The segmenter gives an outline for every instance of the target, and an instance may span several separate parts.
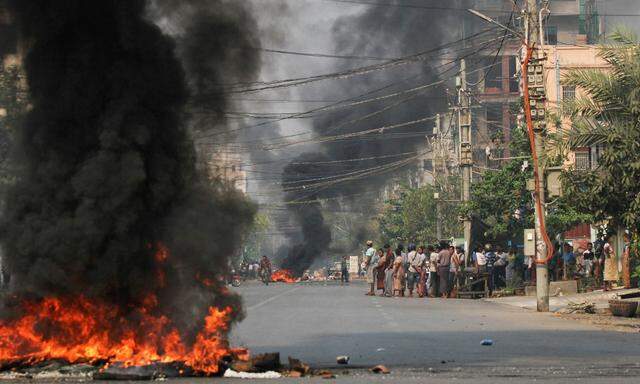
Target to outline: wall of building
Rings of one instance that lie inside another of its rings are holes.
[[[558,133],[558,127],[563,131],[567,131],[571,129],[572,122],[570,118],[562,117],[562,110],[563,98],[571,94],[562,84],[563,76],[572,70],[581,69],[588,69],[607,70],[607,64],[602,58],[598,56],[598,46],[545,46],[544,51],[548,59],[545,63],[544,70],[547,99],[547,109],[549,114],[550,120],[555,116],[560,117],[560,128],[553,124],[548,124],[548,133]],[[571,166],[575,164],[576,160],[576,152],[570,153],[565,162],[565,166]],[[575,89],[575,97],[581,97],[585,94],[579,89]]]

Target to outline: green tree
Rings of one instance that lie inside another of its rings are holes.
[[[596,219],[607,219],[616,224],[627,225],[637,236],[640,225],[640,141],[640,46],[635,35],[628,31],[618,30],[611,37],[611,42],[600,47],[599,55],[611,66],[607,70],[587,69],[573,70],[563,78],[563,83],[584,91],[584,96],[578,98],[572,103],[565,105],[565,112],[573,121],[572,127],[567,134],[566,140],[556,143],[556,147],[565,150],[589,146],[600,145],[604,148],[596,169],[583,171],[572,170],[564,174],[563,181],[566,191],[572,198],[572,202],[580,212],[593,213]]]
[[[519,243],[523,240],[524,228],[533,228],[534,213],[533,202],[531,194],[527,189],[527,180],[532,178],[533,174],[529,157],[531,154],[527,136],[523,127],[515,127],[511,133],[512,139],[510,145],[512,159],[503,164],[499,169],[486,171],[479,182],[473,184],[471,201],[460,206],[461,215],[470,215],[474,220],[474,243],[479,244],[490,242],[504,243],[508,241]],[[564,197],[550,202],[547,207],[547,226],[551,237],[561,233],[580,223],[591,222],[592,216],[586,213],[580,212],[573,206],[568,198]]]
[[[415,189],[402,187],[396,197],[386,202],[379,217],[379,223],[382,242],[412,242],[424,244],[434,243],[438,240],[436,234],[436,201],[434,197],[435,188],[430,185]],[[449,204],[443,203],[442,208],[443,235],[447,237],[456,237],[461,235],[461,225],[457,216],[457,210]]]
[[[245,245],[243,251],[243,256],[244,260],[257,260],[261,255],[263,246],[267,237],[267,233],[271,224],[267,215],[259,213],[254,216],[253,222],[247,233],[245,241]]]

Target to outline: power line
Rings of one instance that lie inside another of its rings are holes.
[[[391,3],[382,3],[370,1],[356,0],[324,0],[329,2],[349,4],[382,7],[404,8],[413,9],[436,10],[467,11],[467,7],[456,7],[434,6],[419,5],[413,4]],[[506,12],[505,10],[495,9],[479,9],[480,11],[489,12]]]
[[[440,46],[410,55],[393,59],[379,64],[359,67],[344,71],[320,75],[311,76],[265,82],[256,82],[228,84],[220,84],[224,87],[228,89],[220,93],[251,93],[266,90],[303,85],[323,80],[347,78],[353,76],[366,74],[410,63],[424,61],[427,55],[447,48],[451,46],[469,39],[477,37],[494,31],[498,28],[492,27],[487,29],[480,31],[473,35],[450,42],[444,44]]]
[[[348,59],[364,60],[379,61],[386,61],[393,60],[393,58],[378,57],[372,56],[345,55],[318,53],[301,52],[295,51],[258,48],[260,50],[265,52],[272,53],[291,55],[311,57],[325,58]]]

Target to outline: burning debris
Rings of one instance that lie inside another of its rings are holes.
[[[275,282],[292,283],[299,282],[300,280],[299,278],[295,278],[290,270],[282,269],[279,270],[272,273],[271,280]]]
[[[182,111],[193,95],[186,81],[190,67],[177,60],[175,43],[146,18],[147,0],[81,1],[14,0],[8,2],[29,48],[24,61],[31,105],[21,130],[15,183],[6,193],[0,235],[12,284],[0,307],[0,370],[18,370],[57,360],[74,365],[87,364],[105,370],[168,366],[199,375],[219,374],[225,359],[248,358],[247,352],[230,349],[226,337],[233,322],[243,318],[239,297],[226,290],[220,279],[255,210],[243,197],[221,185],[210,185],[196,170],[195,152]],[[208,22],[243,33],[243,23],[211,10]],[[220,94],[211,98],[212,110],[225,105]],[[225,71],[213,67],[212,72],[221,81]],[[196,279],[197,273],[207,277],[208,285]],[[216,64],[208,59],[198,69]],[[230,48],[222,46],[219,54]]]

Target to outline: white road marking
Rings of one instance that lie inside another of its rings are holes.
[[[301,288],[301,286],[298,286],[293,288],[274,296],[267,299],[259,303],[253,305],[246,308],[247,311],[255,309],[263,306],[285,295]]]

